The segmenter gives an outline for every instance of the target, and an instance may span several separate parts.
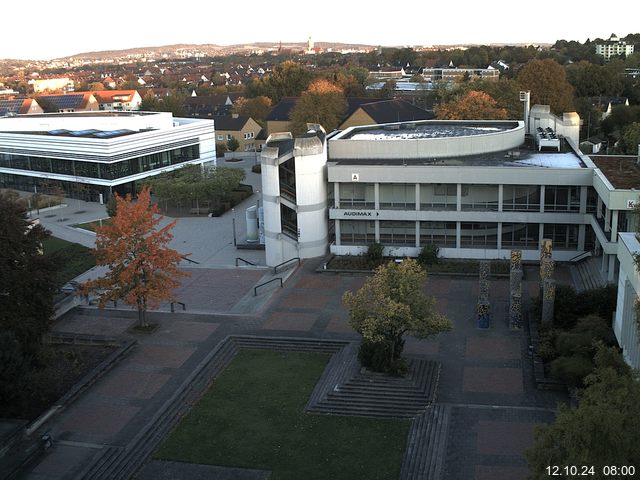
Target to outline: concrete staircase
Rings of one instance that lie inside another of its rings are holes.
[[[452,406],[438,404],[433,406],[423,413],[414,418],[409,431],[406,450],[401,470],[400,480],[439,480],[442,476],[447,447],[447,439]]]
[[[324,414],[387,417],[406,417],[411,418],[422,413],[434,402],[440,371],[440,363],[427,360],[410,360],[409,371],[405,377],[390,377],[384,374],[357,368],[357,359],[351,354],[352,362],[340,364],[338,373],[328,368],[325,371],[332,380],[321,382],[311,398],[306,410],[310,412]]]
[[[570,266],[571,273],[578,292],[590,290],[602,287],[607,285],[607,281],[600,272],[601,257],[589,257]]]

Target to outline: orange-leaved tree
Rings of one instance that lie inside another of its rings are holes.
[[[441,104],[436,110],[437,118],[443,120],[499,120],[507,118],[507,111],[503,108],[499,107],[494,99],[485,92],[472,90],[456,100]]]
[[[157,206],[151,203],[149,187],[145,187],[134,202],[129,194],[124,198],[116,195],[117,209],[111,223],[96,229],[96,241],[95,256],[98,265],[109,267],[108,271],[104,276],[87,282],[82,285],[83,292],[97,292],[99,296],[99,307],[104,307],[107,302],[121,300],[130,305],[137,306],[140,326],[147,327],[146,310],[157,307],[161,301],[174,301],[173,289],[179,285],[178,278],[189,274],[178,269],[178,265],[182,258],[181,254],[166,245],[173,237],[171,231],[175,225],[175,220],[162,228],[157,228],[162,220]]]

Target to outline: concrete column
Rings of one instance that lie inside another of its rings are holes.
[[[502,242],[501,238],[502,234],[502,222],[499,222],[497,225],[497,248],[499,251],[502,247]]]
[[[611,225],[610,227],[611,219],[611,210],[608,208],[606,208],[605,211],[605,232],[610,232],[611,230]]]
[[[379,220],[375,220],[375,242],[380,243],[380,222]]]
[[[380,207],[380,202],[379,187],[379,183],[374,183],[374,207],[377,211]],[[377,237],[378,239],[378,234]]]
[[[545,224],[541,223],[539,225],[539,234],[538,245],[540,246],[544,237],[544,225]]]
[[[555,293],[556,289],[555,282],[553,279],[546,279],[544,282],[543,291],[542,314],[542,323],[552,323],[554,314]]]
[[[586,229],[586,225],[582,224],[578,226],[578,251],[584,251],[585,249]]]
[[[615,210],[611,212],[611,240],[612,242],[616,242],[617,240],[618,224],[618,219],[619,211]]]
[[[335,208],[340,208],[340,190],[339,183],[335,181],[334,186],[334,204]]]
[[[544,212],[545,195],[545,191],[546,191],[545,185],[541,185],[540,188],[540,203],[539,212],[542,213]]]
[[[461,222],[456,222],[456,248],[461,248]]]
[[[608,254],[606,254],[603,252],[601,263],[600,271],[603,276],[606,274],[607,263],[608,259]]]
[[[615,278],[614,279],[615,271],[615,264],[617,257],[616,255],[609,255],[609,263],[608,268],[607,281],[610,283],[614,282]]]
[[[420,210],[420,185],[421,184],[417,183],[415,185],[415,201],[416,207],[415,205],[415,210],[418,211]]]
[[[498,189],[498,212],[503,212],[503,208],[504,186],[503,184],[499,184]]]
[[[462,199],[461,201],[462,193],[462,186],[459,182],[457,185],[456,202],[456,209],[458,212],[461,211],[461,205]]]
[[[579,213],[584,214],[586,214],[587,206],[588,187],[584,186],[580,186],[580,208]]]
[[[601,198],[598,194],[597,203],[597,207],[596,216],[598,219],[602,217],[601,212],[602,203],[603,203]]]
[[[341,244],[341,230],[340,226],[341,224],[340,220],[335,219],[337,220],[334,220],[335,224],[334,232],[335,234],[335,242],[336,246],[340,246]]]
[[[415,234],[416,242],[415,246],[419,248],[421,247],[420,236],[420,221],[416,221],[415,224],[416,236]]]

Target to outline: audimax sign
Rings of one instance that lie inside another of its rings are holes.
[[[373,218],[379,216],[379,213],[375,211],[359,210],[346,210],[342,212],[342,216],[345,217],[370,218]]]

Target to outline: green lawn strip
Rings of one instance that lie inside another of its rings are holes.
[[[402,419],[384,419],[315,415],[303,413],[304,407],[329,358],[326,354],[294,353],[242,350],[156,453],[157,458],[196,463],[272,470],[272,480],[326,479],[365,480],[398,478],[410,421]]]
[[[95,259],[90,248],[55,237],[50,237],[43,242],[43,248],[44,254],[53,257],[58,265],[57,282],[62,285],[95,266]]]
[[[96,231],[96,228],[102,225],[107,225],[111,222],[110,218],[105,218],[107,219],[102,219],[102,223],[98,220],[73,225],[74,228],[78,228],[88,230],[94,232]]]

